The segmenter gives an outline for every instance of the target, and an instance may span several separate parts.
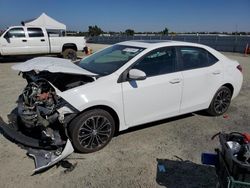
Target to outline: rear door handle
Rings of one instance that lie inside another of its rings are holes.
[[[44,42],[45,40],[46,39],[41,39],[41,42]]]
[[[179,78],[175,78],[177,79],[173,79],[169,81],[172,85],[173,84],[180,83],[181,81],[181,79]]]
[[[212,73],[213,75],[217,75],[221,73],[221,71],[219,70],[217,70]]]
[[[22,42],[27,42],[27,40],[25,39],[23,39]]]

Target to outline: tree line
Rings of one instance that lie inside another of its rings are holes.
[[[166,28],[162,31],[158,32],[135,32],[135,30],[129,28],[124,31],[116,32],[112,31],[106,32],[101,29],[101,28],[96,25],[92,26],[88,26],[88,30],[89,31],[85,32],[67,31],[68,36],[69,35],[80,36],[89,36],[93,37],[93,36],[108,35],[106,34],[111,35],[123,35],[132,36],[136,33],[139,34],[157,34],[168,35],[168,28]]]
[[[167,35],[186,34],[214,34],[233,35],[250,35],[250,32],[215,32],[217,31],[211,32],[190,32],[178,33],[171,31],[170,33],[169,30],[166,26],[162,31],[156,32],[137,32],[134,30],[130,28],[129,28],[124,31],[117,32],[111,31],[107,31],[109,32],[104,31],[99,27],[96,25],[92,26],[88,26],[88,31],[85,32],[67,31],[67,35],[82,36],[90,36],[90,37],[103,35],[104,36],[124,35],[129,36],[134,36],[135,34],[156,35]]]

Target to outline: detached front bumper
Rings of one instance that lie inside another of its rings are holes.
[[[32,172],[37,173],[43,171],[54,165],[74,152],[74,150],[70,140],[67,140],[66,144],[64,148],[60,148],[56,150],[52,151],[46,150],[41,150],[29,148],[27,152],[27,155],[32,157],[34,159],[35,163],[35,170]],[[61,153],[61,149],[63,149],[62,151]]]
[[[6,138],[16,143],[21,146],[21,147],[27,151],[27,155],[33,158],[35,162],[35,168],[32,172],[37,173],[44,171],[54,165],[60,161],[64,159],[72,153],[74,152],[73,146],[72,145],[69,139],[66,142],[66,144],[58,145],[49,145],[51,146],[46,145],[40,140],[30,137],[27,136],[23,134],[19,131],[15,129],[15,125],[12,124],[16,122],[13,122],[9,124],[5,123],[0,116],[0,130]]]

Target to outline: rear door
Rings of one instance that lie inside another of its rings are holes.
[[[131,67],[131,69],[138,69],[146,73],[147,78],[144,80],[138,80],[124,81],[122,84],[124,107],[125,121],[128,126],[132,126],[161,119],[175,115],[179,113],[181,97],[182,85],[182,77],[181,72],[176,72],[176,65],[177,61],[176,57],[175,48],[169,47],[164,48],[160,48],[150,52],[142,58]]]
[[[207,108],[209,105],[215,93],[221,85],[223,77],[222,65],[219,60],[206,50],[202,48],[192,47],[188,47],[182,46],[184,47],[178,47],[179,58],[181,63],[181,67],[183,78],[183,87],[181,107],[181,113],[186,113]]]
[[[16,27],[8,30],[4,35],[1,41],[2,55],[17,55],[26,54],[27,52],[27,38],[23,27]]]
[[[30,54],[45,54],[49,53],[49,43],[47,35],[45,37],[45,34],[41,28],[35,27],[28,27],[27,29],[28,37],[27,44],[28,50]]]

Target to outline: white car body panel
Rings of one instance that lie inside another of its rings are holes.
[[[153,121],[156,119],[161,119],[175,115],[179,113],[180,107],[181,96],[182,84],[182,76],[180,72],[163,75],[146,78],[145,80],[137,81],[123,82],[122,85],[124,108],[125,119],[126,123],[129,127],[144,123]],[[180,81],[174,81],[178,79]]]
[[[128,128],[126,125],[124,120],[123,105],[122,91],[121,84],[117,84],[117,78],[115,77],[104,77],[98,79],[94,82],[75,88],[57,94],[59,95],[67,101],[74,107],[80,111],[83,111],[91,107],[98,106],[105,106],[109,107],[114,110],[119,118],[120,126],[120,130],[123,130]]]
[[[49,38],[43,37],[33,37],[35,38],[31,38],[27,39],[27,48],[28,48],[26,53],[29,54],[49,54],[50,52],[49,44],[48,39]],[[15,53],[14,51],[13,54]]]
[[[238,71],[234,71],[234,66],[235,68],[238,64],[238,62],[234,60],[227,59],[223,64],[224,65],[224,69],[226,73],[225,75],[224,73],[224,80],[226,80],[233,85],[234,91],[232,98],[233,100],[239,93],[242,85],[243,79],[242,74]]]
[[[182,71],[183,79],[183,89],[182,93],[181,110],[181,114],[202,109],[204,109],[208,108],[211,102],[212,98],[216,92],[223,84],[223,67],[220,62],[217,62],[217,63],[211,66],[202,68],[194,69],[190,70]]]
[[[82,51],[86,45],[86,41],[84,37],[72,36],[65,36],[63,37],[50,37],[50,47],[51,53],[60,53],[62,52],[62,48],[64,44],[76,44],[78,51]]]
[[[213,49],[203,45],[191,43],[171,41],[172,42],[164,42],[152,43],[128,41],[118,44],[147,48],[125,64],[112,74],[101,77],[90,83],[62,92],[56,93],[81,112],[89,108],[97,106],[105,106],[111,108],[117,115],[119,119],[119,131],[126,129],[133,126],[191,112],[208,108],[215,93],[223,84],[230,84],[234,87],[233,98],[237,96],[241,88],[243,77],[241,72],[236,68],[239,64],[230,60],[220,53]],[[118,82],[119,76],[141,57],[152,50],[162,47],[168,46],[189,46],[202,48],[208,51],[216,57],[219,61],[213,65],[208,67],[188,70],[150,77],[148,77],[144,80]],[[49,58],[48,61],[38,61],[41,63],[31,63],[15,65],[13,68],[20,71],[38,70],[40,71],[44,70],[62,72],[66,72],[74,74],[81,74],[94,75],[92,74],[87,74],[86,71],[75,65],[69,66],[69,63],[61,64],[58,59],[54,59],[53,66],[49,66]]]
[[[25,38],[23,37],[21,38],[10,38],[8,43],[6,40],[4,40],[0,39],[1,49],[1,54],[10,55],[15,53],[17,55],[27,54],[29,53],[28,50],[28,46],[21,41],[25,40]]]

